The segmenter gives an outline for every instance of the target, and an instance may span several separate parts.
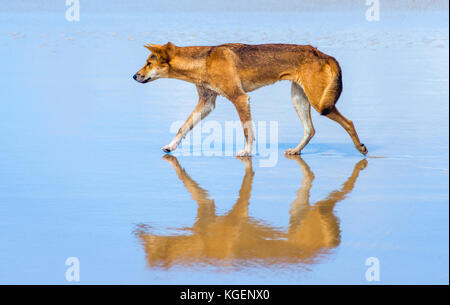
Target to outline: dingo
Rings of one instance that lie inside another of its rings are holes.
[[[343,116],[338,110],[335,105],[342,91],[342,82],[340,65],[334,58],[323,53],[311,46],[280,44],[249,45],[234,43],[215,46],[204,46],[178,47],[169,42],[165,45],[159,45],[149,44],[145,46],[152,53],[148,58],[144,67],[137,72],[133,77],[137,82],[144,83],[160,78],[174,78],[194,83],[197,87],[199,98],[197,106],[181,128],[171,143],[161,148],[167,153],[175,150],[181,141],[194,126],[214,109],[216,97],[220,94],[230,100],[236,108],[243,126],[246,141],[245,149],[236,155],[241,156],[250,156],[252,152],[252,143],[255,139],[253,130],[250,110],[249,97],[246,93],[281,80],[292,80],[291,96],[294,107],[303,124],[304,130],[303,138],[296,147],[287,150],[286,154],[299,154],[312,138],[315,132],[311,118],[310,109],[311,105],[321,114],[340,124],[348,133],[352,139],[356,149],[364,155],[368,152],[365,145],[361,143],[352,122]]]

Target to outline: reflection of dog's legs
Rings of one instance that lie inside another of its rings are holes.
[[[314,175],[307,163],[299,156],[289,155],[288,158],[296,160],[300,166],[303,174],[302,177],[302,183],[300,188],[297,192],[297,198],[292,202],[289,214],[290,212],[290,226],[296,226],[301,220],[303,215],[307,212],[310,207],[309,200],[311,186],[314,179]]]
[[[239,197],[232,209],[228,214],[229,216],[238,218],[243,217],[248,217],[248,208],[250,201],[254,172],[252,168],[252,163],[251,158],[241,158],[237,158],[245,163],[245,174],[241,186],[239,193]]]
[[[341,190],[336,190],[331,193],[327,198],[316,203],[315,205],[323,212],[332,211],[336,203],[344,199],[346,195],[350,193],[353,189],[360,172],[362,170],[366,167],[368,163],[366,159],[363,159],[357,163],[354,167],[353,171],[351,175],[343,185]]]
[[[197,182],[194,181],[180,165],[176,157],[170,155],[166,155],[162,158],[171,164],[179,178],[182,181],[186,188],[198,205],[198,209],[197,216],[199,220],[211,220],[211,218],[215,217],[215,207],[214,200],[209,198],[208,192],[199,186]]]
[[[363,159],[355,165],[352,175],[347,180],[344,184],[341,190],[332,191],[327,198],[316,203],[312,207],[309,203],[309,195],[312,181],[314,177],[307,164],[301,159],[292,156],[291,159],[295,158],[302,168],[303,174],[302,185],[297,194],[297,199],[291,204],[288,238],[291,242],[300,243],[313,249],[324,247],[336,247],[340,242],[340,233],[339,222],[333,211],[335,204],[344,199],[347,194],[351,192],[353,188],[360,171],[364,169],[367,165],[367,160]]]
[[[312,122],[310,108],[311,110],[311,105],[306,96],[304,91],[300,85],[294,82],[292,83],[291,92],[292,102],[297,113],[301,120],[303,125],[304,133],[303,137],[299,144],[294,148],[286,150],[286,154],[290,155],[294,154],[300,154],[302,149],[307,145],[314,135],[315,131]]]
[[[197,90],[199,95],[199,100],[197,105],[194,110],[186,121],[180,129],[175,137],[171,142],[171,143],[163,147],[162,150],[167,153],[175,150],[178,146],[181,141],[193,127],[210,113],[215,107],[215,101],[218,94],[213,91],[200,86],[197,86]]]

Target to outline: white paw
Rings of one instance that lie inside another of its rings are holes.
[[[244,150],[238,152],[237,151],[236,156],[241,157],[246,157],[251,156],[251,152]]]
[[[285,151],[285,154],[290,155],[299,155],[301,154],[300,150],[293,148],[291,149],[289,149]]]
[[[163,151],[167,153],[171,152],[175,150],[176,150],[177,146],[176,145],[172,145],[171,144],[167,145],[163,147],[162,148]]]

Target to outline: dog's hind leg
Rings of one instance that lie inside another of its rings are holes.
[[[347,132],[350,136],[353,142],[355,147],[358,151],[364,155],[367,155],[368,151],[365,145],[360,142],[358,135],[351,120],[349,120],[342,115],[335,106],[330,113],[325,116],[336,122],[342,126]]]
[[[178,146],[182,139],[192,130],[194,126],[209,114],[215,107],[215,102],[217,95],[213,90],[208,89],[201,86],[197,86],[197,90],[199,95],[199,100],[197,105],[194,110],[183,125],[179,130],[177,134],[171,142],[171,143],[163,147],[162,150],[167,153],[175,150]]]
[[[295,148],[289,149],[284,153],[291,155],[300,154],[302,149],[307,145],[314,135],[315,133],[311,118],[311,106],[306,95],[304,91],[300,85],[294,82],[292,82],[291,92],[292,102],[297,113],[301,120],[303,125],[304,133],[303,137],[299,144]]]

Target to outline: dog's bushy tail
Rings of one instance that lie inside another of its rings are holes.
[[[327,59],[328,72],[329,76],[329,81],[324,90],[321,98],[319,104],[320,114],[325,115],[329,114],[333,109],[339,98],[342,91],[342,72],[340,67],[337,61],[332,57]]]

